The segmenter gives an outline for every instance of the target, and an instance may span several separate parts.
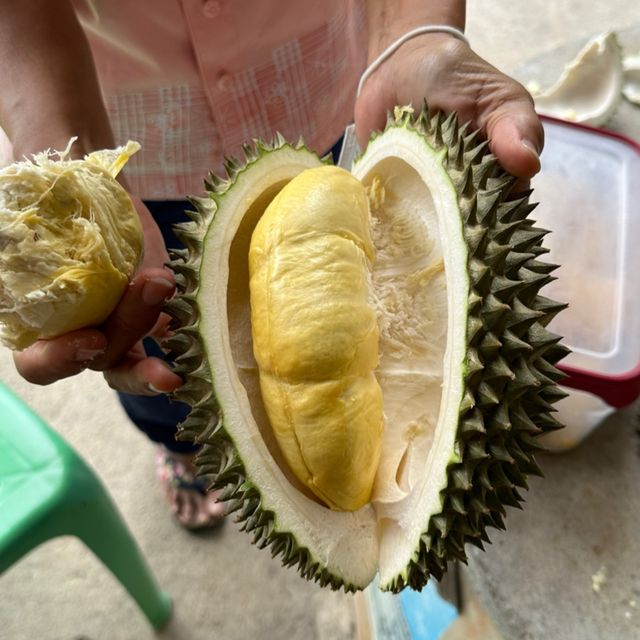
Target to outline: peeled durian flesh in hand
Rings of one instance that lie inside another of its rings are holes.
[[[136,142],[130,142],[118,149],[93,152],[81,160],[68,159],[69,149],[56,155],[45,152],[0,170],[0,341],[12,349],[24,349],[40,338],[51,338],[79,328],[98,325],[106,319],[117,304],[142,257],[143,235],[137,212],[125,190],[115,178],[130,156],[140,148]]]
[[[371,265],[375,252],[370,235],[368,202],[364,186],[348,172],[338,167],[327,166],[303,171],[288,184],[267,207],[252,236],[249,263],[254,354],[259,367],[261,393],[274,433],[286,460],[297,478],[327,505],[336,510],[355,511],[369,501],[379,460],[383,421],[381,389],[373,372],[378,364],[378,330],[375,310],[371,303]]]

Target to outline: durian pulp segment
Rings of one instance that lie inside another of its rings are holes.
[[[303,171],[278,193],[258,222],[252,236],[249,263],[254,353],[259,366],[262,398],[280,449],[297,478],[326,504],[335,510],[355,511],[369,502],[379,459],[383,419],[381,390],[373,372],[378,363],[379,337],[375,311],[370,301],[372,249],[369,208],[364,186],[347,171],[331,165]]]
[[[399,128],[385,132],[384,144],[370,143],[365,155],[354,167],[353,172],[372,192],[372,225],[376,259],[373,275],[375,303],[378,312],[380,336],[380,364],[376,372],[383,394],[385,425],[381,457],[373,497],[380,537],[379,573],[382,587],[404,572],[409,561],[419,549],[421,534],[427,529],[430,517],[441,511],[440,491],[447,485],[446,467],[458,455],[454,449],[459,409],[463,391],[468,283],[466,268],[467,250],[464,244],[456,192],[445,172],[440,170],[443,158],[425,142],[405,129]]]

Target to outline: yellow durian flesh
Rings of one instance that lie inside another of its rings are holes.
[[[130,156],[139,149],[138,143],[131,142],[117,149],[94,152],[81,160],[67,160],[68,149],[56,159],[49,153],[38,154],[34,159],[15,163],[0,171],[0,341],[12,349],[23,349],[41,338],[50,338],[79,328],[98,325],[106,319],[117,304],[142,257],[143,237],[138,215],[127,193],[115,178]]]
[[[379,460],[383,427],[382,393],[373,371],[378,365],[378,329],[375,311],[371,303],[371,267],[374,257],[367,196],[363,185],[348,172],[337,167],[328,166],[305,170],[294,179],[272,200],[253,232],[249,254],[251,314],[254,353],[259,369],[262,398],[279,447],[295,476],[333,510],[356,511],[370,500]]]

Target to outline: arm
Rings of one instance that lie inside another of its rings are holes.
[[[114,141],[95,71],[90,49],[70,3],[66,0],[31,0],[23,2],[0,0],[0,75],[3,79],[3,89],[0,93],[0,124],[12,142],[16,158],[49,148],[64,149],[72,135],[80,138],[72,150],[76,157],[95,149],[114,147]],[[145,232],[145,261],[113,314],[101,328],[82,329],[52,340],[40,341],[15,356],[16,367],[23,377],[34,383],[47,384],[89,368],[104,371],[110,385],[129,392],[152,394],[154,389],[173,390],[182,382],[159,360],[145,357],[138,341],[158,323],[163,302],[174,290],[173,276],[162,266],[167,258],[160,232],[141,201],[133,197]]]
[[[0,123],[14,146],[15,158],[47,148],[64,149],[72,136],[77,135],[79,140],[74,153],[81,155],[93,149],[113,147],[113,138],[105,108],[101,96],[89,46],[69,1],[31,0],[24,2],[1,0],[0,5],[0,70],[4,86],[0,96]]]
[[[384,126],[386,113],[396,105],[412,104],[419,108],[425,98],[432,108],[457,112],[462,121],[469,121],[489,138],[491,149],[507,171],[525,180],[530,178],[540,169],[539,154],[543,145],[543,131],[528,93],[519,83],[505,75],[478,56],[460,39],[445,33],[430,33],[418,36],[406,42],[370,76],[356,102],[355,121],[361,146],[365,143],[370,131]],[[418,26],[443,23],[463,30],[465,22],[465,0],[367,0],[369,38],[369,62],[401,35]]]

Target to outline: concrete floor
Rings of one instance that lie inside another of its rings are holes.
[[[33,387],[16,376],[8,351],[0,351],[0,377],[67,438],[101,476],[132,530],[161,584],[175,597],[175,619],[158,637],[177,640],[242,639],[263,637],[272,640],[348,640],[358,635],[352,597],[320,589],[299,579],[294,572],[280,568],[279,563],[251,546],[249,536],[240,533],[231,521],[219,531],[203,535],[189,534],[176,525],[167,513],[153,470],[152,447],[127,421],[114,396],[98,374],[88,373],[46,388]],[[74,539],[59,539],[42,546],[0,577],[0,640],[100,640],[140,640],[155,637],[128,596],[106,570]],[[510,74],[526,61],[563,44],[582,39],[606,29],[623,29],[640,24],[640,4],[615,0],[597,4],[583,0],[568,0],[558,3],[536,0],[516,4],[502,0],[475,0],[469,3],[467,32],[476,51]],[[549,599],[543,605],[551,610],[564,606],[561,601]]]

